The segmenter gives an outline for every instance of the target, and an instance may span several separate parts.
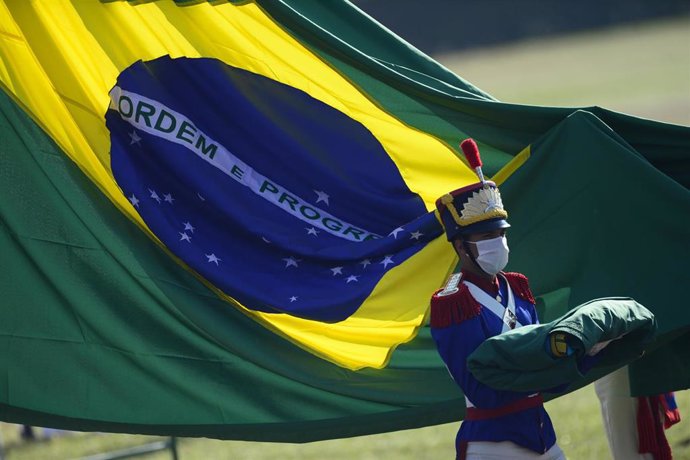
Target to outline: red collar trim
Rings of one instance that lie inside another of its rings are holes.
[[[496,276],[492,281],[486,278],[472,272],[464,270],[461,270],[462,275],[462,279],[470,282],[489,294],[494,298],[499,292],[499,288],[498,279]]]

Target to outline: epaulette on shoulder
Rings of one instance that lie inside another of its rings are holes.
[[[524,275],[516,272],[508,272],[504,274],[508,282],[513,293],[524,300],[528,301],[533,304],[536,304],[536,302],[529,286],[528,278]]]
[[[471,294],[466,285],[460,282],[456,289],[449,292],[446,288],[437,290],[432,297],[431,302],[431,312],[430,325],[434,328],[443,328],[451,326],[453,324],[458,324],[479,314],[481,310],[481,305]]]

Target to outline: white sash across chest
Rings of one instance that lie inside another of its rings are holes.
[[[463,280],[463,282],[467,287],[472,295],[479,303],[490,311],[500,319],[503,324],[501,333],[524,325],[519,322],[515,312],[515,302],[514,295],[507,281],[503,275],[497,274],[504,280],[508,296],[506,308],[499,302],[480,288],[469,281]]]
[[[473,283],[463,280],[463,282],[467,287],[472,295],[482,306],[486,308],[492,313],[502,320],[502,333],[515,328],[523,326],[517,318],[515,311],[515,302],[514,295],[507,281],[503,275],[497,274],[504,280],[508,297],[507,306],[505,307],[499,302]],[[473,403],[465,395],[466,408],[475,407]],[[531,397],[537,395],[537,393],[528,396]]]

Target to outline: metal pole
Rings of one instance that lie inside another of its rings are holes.
[[[5,460],[4,449],[4,445],[1,431],[0,434],[0,460]]]
[[[151,453],[159,450],[172,449],[173,451],[173,459],[177,459],[177,454],[170,440],[159,441],[137,446],[127,448],[115,451],[107,452],[80,458],[79,460],[116,460],[135,457]]]
[[[174,436],[170,438],[170,447],[172,455],[172,460],[178,460],[177,447],[177,440]],[[0,460],[2,460],[2,458],[0,458]]]

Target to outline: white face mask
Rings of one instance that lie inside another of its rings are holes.
[[[476,246],[478,251],[478,255],[476,259],[477,264],[487,273],[491,275],[495,275],[501,271],[507,265],[509,257],[509,249],[507,243],[507,239],[504,235],[496,238],[473,242]]]

